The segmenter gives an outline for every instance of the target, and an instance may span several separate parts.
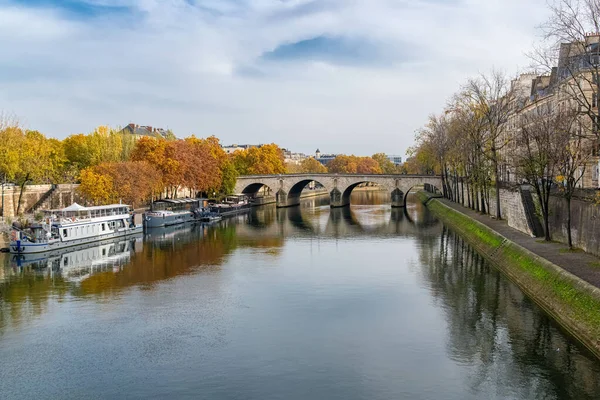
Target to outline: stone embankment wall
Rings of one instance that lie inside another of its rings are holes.
[[[423,192],[419,192],[418,196],[436,216],[468,242],[492,264],[516,284],[534,301],[595,354],[600,358],[600,290],[550,262],[542,258],[504,237],[490,228],[447,206]]]
[[[600,205],[588,200],[573,199],[571,206],[572,230],[573,246],[600,257]],[[530,215],[533,221],[528,222],[526,212],[526,205],[519,187],[500,189],[501,216],[507,221],[509,226],[523,233],[533,236],[543,237],[543,219],[538,210],[531,210]],[[554,195],[550,199],[550,209],[549,222],[552,239],[567,244],[567,205],[565,200],[562,196]],[[491,189],[490,200],[490,215],[495,215],[495,191]],[[533,188],[522,186],[521,190],[528,190],[536,206],[539,207],[537,196]],[[537,225],[537,235],[534,231],[536,227],[531,224]],[[468,207],[466,201],[461,205]]]
[[[521,194],[518,187],[512,188],[504,188],[500,189],[500,206],[502,218],[507,220],[508,225],[511,227],[529,235],[534,236],[532,229],[528,224],[525,212],[525,207],[523,203]],[[495,216],[495,189],[490,189],[490,209],[488,213]],[[465,207],[468,207],[466,193],[464,202],[458,202]]]
[[[593,202],[573,199],[571,205],[571,222],[573,245],[589,253],[600,256],[600,206]],[[567,205],[564,197],[552,196],[550,200],[550,208],[551,212],[549,218],[550,229],[553,239],[567,244]]]
[[[51,195],[44,201],[41,208],[60,208],[65,207],[75,202],[83,202],[77,191],[78,184],[60,184],[53,190]],[[52,185],[26,185],[21,202],[21,212],[25,212],[37,203],[45,195],[52,190]],[[12,218],[16,216],[20,191],[20,187],[16,186],[4,187],[4,216],[7,218]],[[2,195],[0,193],[0,201]]]

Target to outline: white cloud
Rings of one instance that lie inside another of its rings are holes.
[[[171,128],[178,134],[218,135],[225,143],[275,142],[298,151],[344,152],[367,155],[376,152],[403,153],[429,113],[440,111],[447,99],[467,77],[496,67],[513,72],[529,63],[523,54],[535,39],[535,26],[545,19],[545,0],[467,1],[325,0],[321,1],[213,0],[130,1],[87,0],[87,4],[129,7],[129,11],[86,13],[54,7],[39,8],[0,2],[0,36],[4,53],[0,63],[0,109],[25,117],[30,127],[58,137],[93,129],[98,124],[122,125],[130,122]],[[260,56],[283,45],[321,36],[354,38],[359,42],[375,43],[386,56],[380,62],[349,65],[323,60],[264,61]]]

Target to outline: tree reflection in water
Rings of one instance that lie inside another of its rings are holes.
[[[485,393],[494,388],[500,388],[507,391],[500,394],[502,398],[597,399],[600,392],[599,369],[597,360],[581,346],[577,345],[546,315],[512,283],[491,266],[459,236],[444,227],[440,238],[424,240],[421,250],[422,279],[431,290],[432,296],[443,311],[447,320],[448,334],[447,351],[450,357],[458,363],[473,367],[469,382],[474,392]]]

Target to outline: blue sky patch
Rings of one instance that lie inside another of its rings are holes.
[[[109,14],[122,14],[131,12],[131,8],[124,6],[118,6],[95,3],[85,1],[69,0],[14,0],[12,3],[29,7],[50,8],[59,10],[65,14],[80,18],[101,16]]]
[[[378,46],[365,40],[340,37],[319,36],[314,38],[304,40],[293,43],[283,44],[271,51],[263,54],[261,58],[267,61],[322,61],[337,64],[372,64],[382,60],[384,54]]]

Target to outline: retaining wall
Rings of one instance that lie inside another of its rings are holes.
[[[526,294],[596,355],[600,359],[600,290],[557,266],[504,237],[490,228],[422,192],[418,192],[418,196],[434,214],[466,240],[493,265],[513,281]]]

